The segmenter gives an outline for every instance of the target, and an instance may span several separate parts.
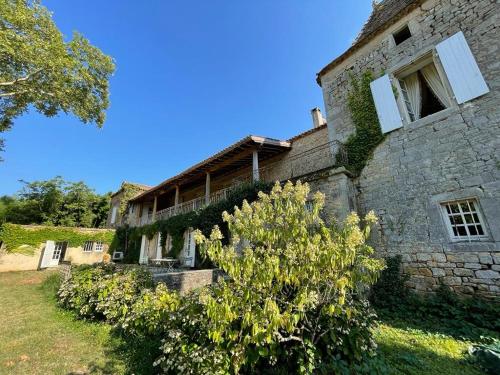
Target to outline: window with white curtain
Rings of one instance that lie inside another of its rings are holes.
[[[407,67],[400,73],[396,75],[403,106],[406,112],[408,122],[413,122],[448,108],[451,104],[450,99],[444,85],[437,68],[431,57],[419,61],[419,62]]]

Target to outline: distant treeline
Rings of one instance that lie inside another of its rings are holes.
[[[46,181],[22,182],[24,186],[16,195],[0,197],[0,223],[7,222],[19,224],[38,224],[77,227],[101,227],[105,226],[110,203],[110,193],[99,195],[83,182],[66,182],[59,176]]]

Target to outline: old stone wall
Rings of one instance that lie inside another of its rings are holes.
[[[491,91],[486,95],[461,105],[455,105],[439,113],[412,123],[390,133],[377,148],[367,166],[355,181],[359,210],[363,213],[373,209],[381,219],[373,241],[380,255],[402,254],[405,272],[411,275],[410,285],[421,291],[433,291],[441,284],[449,285],[458,292],[469,294],[477,293],[496,298],[500,296],[500,66],[498,59],[500,42],[499,23],[500,6],[496,0],[429,0],[396,24],[383,35],[375,37],[373,41],[324,76],[322,84],[328,116],[330,138],[344,141],[354,128],[346,103],[349,90],[349,73],[356,75],[370,68],[377,76],[382,72],[391,73],[433,49],[435,44],[462,30]],[[453,242],[450,238],[442,212],[441,202],[470,198],[476,199],[482,212],[488,236],[484,241],[464,242]],[[391,43],[390,32],[399,28],[407,22],[414,35],[397,47]]]
[[[154,275],[154,280],[157,282],[162,282],[166,284],[168,288],[184,293],[213,283],[218,281],[222,274],[221,270],[212,269],[207,270],[198,270],[179,272],[174,272]]]

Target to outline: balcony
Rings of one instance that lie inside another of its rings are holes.
[[[129,216],[129,226],[140,226],[149,224],[157,220],[164,220],[174,216],[199,210],[210,204],[214,204],[226,199],[230,190],[244,183],[251,183],[257,181],[271,182],[301,179],[313,173],[344,164],[347,159],[344,146],[337,142],[327,142],[313,147],[298,147],[293,150],[282,146],[277,150],[275,144],[271,150],[262,147],[258,152],[251,148],[240,149],[226,158],[221,156],[215,161],[201,163],[199,167],[194,167],[180,175],[170,179],[131,201],[137,211],[131,210],[137,214]]]

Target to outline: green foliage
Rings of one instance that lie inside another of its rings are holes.
[[[473,362],[478,364],[482,368],[486,370],[490,374],[495,375],[500,373],[500,340],[493,338],[487,338],[482,340],[481,344],[474,346],[470,351],[473,357]]]
[[[105,111],[109,105],[109,80],[115,69],[112,58],[104,54],[76,31],[67,43],[53,21],[51,13],[36,0],[0,0],[0,55],[4,58],[0,59],[0,132],[9,128],[15,118],[28,111],[31,106],[39,112],[51,118],[60,112],[72,113],[85,123],[93,122],[102,127],[105,119]]]
[[[402,258],[401,255],[385,258],[386,267],[375,284],[371,288],[370,300],[375,307],[394,306],[398,306],[403,301],[407,300],[409,296],[409,290],[406,285],[409,278],[409,276],[402,273],[401,268],[401,262]]]
[[[112,323],[116,323],[126,315],[129,309],[144,289],[152,286],[152,278],[148,271],[139,267],[130,267],[118,270],[111,264],[104,264],[96,266],[81,266],[73,268],[71,277],[63,282],[58,292],[58,298],[60,305],[69,310],[75,311],[81,318],[105,319]]]
[[[0,222],[8,222],[20,224],[36,224],[55,225],[75,227],[102,227],[106,223],[110,202],[110,194],[99,195],[82,182],[66,182],[59,176],[46,181],[23,182],[24,186],[16,196],[11,197],[5,196],[0,199]]]
[[[231,369],[236,374],[242,369],[252,372],[260,368],[281,368],[285,365],[300,369],[299,373],[330,372],[333,368],[332,357],[348,366],[362,363],[373,354],[373,342],[369,329],[371,316],[361,307],[366,302],[356,296],[365,286],[374,282],[383,263],[372,257],[373,249],[364,242],[375,219],[373,213],[367,214],[365,230],[360,228],[360,219],[354,214],[350,215],[341,228],[326,226],[320,217],[325,198],[320,192],[313,195],[311,211],[306,208],[310,188],[298,182],[295,186],[289,182],[282,188],[277,182],[270,194],[259,193],[259,199],[250,205],[245,201],[241,209],[236,208],[233,215],[224,212],[224,220],[228,225],[234,243],[223,246],[220,229],[215,227],[208,239],[198,230],[196,237],[204,252],[220,268],[226,272],[231,281],[222,283],[201,296],[208,320],[208,335],[217,348],[227,350],[231,355]],[[244,248],[240,256],[235,248],[241,239]]]
[[[142,189],[137,186],[137,185],[125,182],[124,182],[121,187],[122,193],[122,197],[120,201],[119,211],[119,215],[123,217],[126,213],[128,206],[128,204],[129,200],[136,196],[138,193],[142,191]]]
[[[379,315],[383,320],[404,322],[405,327],[411,323],[416,327],[427,329],[438,327],[441,332],[459,338],[466,338],[470,340],[477,340],[482,336],[500,336],[500,302],[485,300],[478,296],[470,297],[460,296],[445,286],[441,286],[435,294],[423,295],[416,294],[408,289],[405,285],[407,278],[399,273],[401,257],[386,258],[388,267],[383,271],[378,281],[373,287],[370,298]]]
[[[67,241],[69,247],[77,247],[81,246],[87,241],[101,241],[107,244],[112,244],[114,236],[114,230],[100,230],[93,233],[82,232],[72,228],[60,227],[26,227],[15,224],[5,223],[0,226],[0,241],[5,245],[7,252],[24,252],[28,251],[31,253],[47,240],[60,241]]]
[[[376,146],[383,140],[383,136],[380,126],[372,95],[370,85],[373,80],[373,74],[369,71],[365,71],[359,79],[351,76],[351,90],[348,96],[348,105],[355,128],[355,132],[349,137],[345,144],[345,149],[348,156],[348,161],[345,167],[352,172],[359,174],[366,164]]]
[[[201,230],[204,234],[208,235],[214,226],[219,226],[226,239],[228,238],[228,228],[222,217],[223,211],[233,212],[235,207],[240,205],[245,200],[250,202],[256,199],[259,191],[268,192],[271,187],[270,183],[259,182],[252,184],[246,184],[235,188],[229,192],[226,199],[217,203],[209,205],[197,211],[177,215],[164,220],[159,220],[151,224],[140,227],[124,227],[117,229],[117,241],[115,249],[127,249],[125,257],[125,261],[131,263],[138,262],[139,258],[141,239],[142,235],[146,235],[151,239],[158,232],[162,232],[162,242],[161,244],[164,248],[167,234],[170,234],[172,241],[172,247],[169,256],[176,257],[182,249],[184,241],[183,237],[186,230],[190,228],[195,228]],[[205,263],[197,264],[200,267],[206,266],[209,260],[205,260]],[[200,260],[201,257],[197,254],[196,259]]]

